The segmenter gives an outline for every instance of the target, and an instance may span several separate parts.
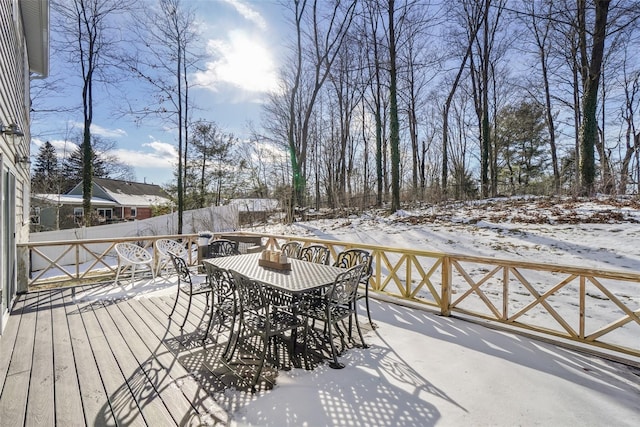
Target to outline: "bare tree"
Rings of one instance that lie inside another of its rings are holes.
[[[145,12],[144,19],[138,19],[144,25],[133,25],[140,41],[140,48],[135,57],[129,58],[128,64],[133,73],[146,84],[151,94],[151,99],[130,101],[131,111],[140,120],[152,115],[170,120],[178,130],[177,189],[178,213],[178,233],[182,234],[184,203],[184,184],[186,173],[186,163],[190,104],[188,93],[190,84],[188,78],[190,70],[194,70],[200,57],[195,53],[195,46],[198,41],[194,10],[180,0],[159,0],[158,8],[149,7]],[[141,109],[136,104],[140,102],[147,102]]]
[[[442,163],[441,190],[444,197],[447,195],[447,187],[449,171],[448,163],[449,155],[449,114],[453,100],[462,76],[476,40],[478,32],[483,26],[485,15],[481,13],[479,9],[471,2],[463,0],[462,5],[467,17],[467,28],[468,34],[465,52],[458,69],[443,107]]]
[[[553,6],[550,2],[543,1],[541,6],[545,9],[539,12],[537,1],[523,1],[524,9],[527,14],[521,17],[524,23],[532,34],[539,63],[544,92],[544,101],[546,117],[546,123],[548,132],[552,166],[554,187],[556,193],[560,191],[560,175],[557,151],[555,123],[551,97],[549,62],[552,27]]]
[[[60,18],[60,30],[63,34],[64,42],[57,47],[67,56],[70,62],[79,64],[82,81],[83,139],[83,169],[82,173],[83,187],[83,204],[85,225],[89,226],[91,222],[91,208],[93,165],[91,160],[93,155],[91,132],[90,128],[93,121],[94,109],[94,84],[97,80],[103,83],[108,83],[107,70],[116,65],[116,33],[111,26],[113,18],[127,10],[129,2],[122,0],[115,0],[107,2],[99,0],[73,0],[69,1],[54,1],[53,8]]]
[[[309,11],[306,0],[295,0],[293,9],[295,19],[296,43],[294,50],[295,59],[293,65],[293,83],[289,86],[288,109],[288,140],[293,176],[293,205],[298,204],[303,201],[305,187],[307,154],[311,121],[319,94],[330,72],[346,36],[354,16],[356,0],[345,1],[339,0],[334,1],[325,15],[321,7],[325,3],[313,0]],[[306,30],[305,23],[309,25],[308,31],[310,35],[308,46],[303,39]],[[309,83],[303,92],[301,85],[304,80]],[[308,64],[310,69],[309,76],[303,75]],[[302,60],[309,57],[309,64]]]

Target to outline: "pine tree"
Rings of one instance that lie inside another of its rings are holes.
[[[37,193],[54,193],[58,192],[59,179],[60,173],[60,167],[55,148],[48,140],[40,148],[34,162],[34,167],[32,181],[32,192]]]
[[[62,169],[63,182],[61,190],[62,192],[66,192],[82,181],[83,171],[84,145],[82,142],[70,155],[70,156],[63,160]],[[93,166],[93,177],[104,178],[109,177],[108,169],[102,157],[96,154],[92,147],[91,152],[91,159]]]

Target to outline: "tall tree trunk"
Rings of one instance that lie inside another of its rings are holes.
[[[582,125],[580,135],[581,161],[581,191],[583,195],[593,195],[596,171],[594,149],[598,135],[598,125],[596,116],[598,101],[598,91],[603,57],[606,32],[608,10],[610,2],[609,0],[599,0],[595,1],[596,10],[595,15],[595,24],[593,34],[593,42],[591,47],[590,64],[586,55],[587,44],[585,22],[585,11],[586,7],[585,0],[578,0],[578,11],[580,30],[580,38],[583,68],[583,86]]]
[[[179,41],[176,69],[178,107],[177,111],[178,115],[178,162],[177,181],[178,203],[178,226],[177,233],[182,235],[183,225],[184,197],[184,186],[183,167],[185,167],[183,156],[183,116],[182,93],[182,48]]]
[[[450,108],[464,70],[466,66],[466,63],[471,54],[473,45],[476,39],[478,32],[482,25],[484,19],[484,15],[482,15],[482,19],[474,29],[473,27],[468,43],[466,51],[448,95],[444,105],[443,114],[443,125],[442,148],[442,182],[441,193],[445,199],[447,194],[448,176],[448,121]]]
[[[488,101],[489,95],[488,91],[489,71],[489,30],[488,19],[490,0],[486,0],[484,11],[483,44],[483,54],[481,68],[481,79],[482,79],[480,95],[482,104],[481,133],[481,174],[482,196],[485,198],[489,196],[489,152],[491,148],[490,133],[489,108]]]
[[[391,211],[394,212],[400,209],[400,162],[399,139],[399,121],[398,116],[397,93],[396,48],[394,21],[395,4],[395,0],[389,0],[388,4],[389,22],[389,43],[390,65],[390,87],[389,91],[390,101],[390,132],[392,188],[392,196]]]

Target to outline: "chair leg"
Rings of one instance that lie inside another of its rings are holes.
[[[333,331],[333,325],[330,319],[327,323],[328,331],[327,335],[330,342],[330,346],[331,348],[333,361],[329,364],[331,368],[336,369],[341,369],[345,367],[345,365],[339,362],[337,358],[337,350],[334,342]]]
[[[356,330],[357,329],[362,345],[362,348],[368,348],[368,346],[365,342],[363,336],[359,323],[356,312],[354,312],[353,315],[353,317],[355,317]]]
[[[114,284],[118,284],[119,277],[122,269],[122,265],[119,263]]]
[[[371,313],[370,315],[369,295],[369,283],[367,283],[365,289],[365,300],[367,315],[370,324],[372,329],[376,329],[377,325],[376,325],[372,322]]]
[[[176,308],[180,294],[180,283],[178,283],[178,285],[177,294],[175,299],[174,304],[171,311],[169,315],[169,318],[171,318]]]
[[[135,278],[136,266],[134,263],[132,267],[131,280],[131,285],[133,286]]]
[[[189,297],[187,309],[182,323],[180,327],[181,331],[183,329],[185,325],[189,314],[193,296],[191,295],[193,294],[189,293]]]
[[[209,308],[209,304],[211,309],[210,312],[209,319],[207,323],[207,327],[206,327],[204,336],[202,341],[204,345],[209,334],[209,333],[211,326],[213,317],[215,313],[214,307],[215,305],[213,300],[214,296],[214,292],[211,292],[207,294],[207,307],[205,308]],[[211,302],[209,303],[209,297],[211,298]]]
[[[150,262],[149,266],[150,272],[151,270],[152,278],[152,282],[155,282],[156,278],[156,272],[152,264]]]
[[[261,336],[261,340],[263,344],[263,348],[260,356],[260,360],[258,364],[257,368],[251,383],[251,389],[252,393],[256,393],[256,386],[263,369],[268,351],[269,343],[270,339],[266,334]]]
[[[234,332],[235,330],[235,324],[237,316],[235,312],[233,314],[230,326],[229,334],[229,338],[223,354],[222,353],[223,358],[228,359],[229,357],[229,351],[231,348],[231,346],[235,336]],[[235,351],[235,346],[234,349]]]

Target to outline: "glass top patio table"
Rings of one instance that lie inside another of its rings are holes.
[[[292,270],[277,270],[261,266],[258,263],[261,253],[250,254],[222,257],[202,260],[220,268],[228,270],[233,270],[251,279],[280,290],[294,294],[300,294],[331,285],[334,281],[337,275],[344,272],[342,268],[289,258]]]

